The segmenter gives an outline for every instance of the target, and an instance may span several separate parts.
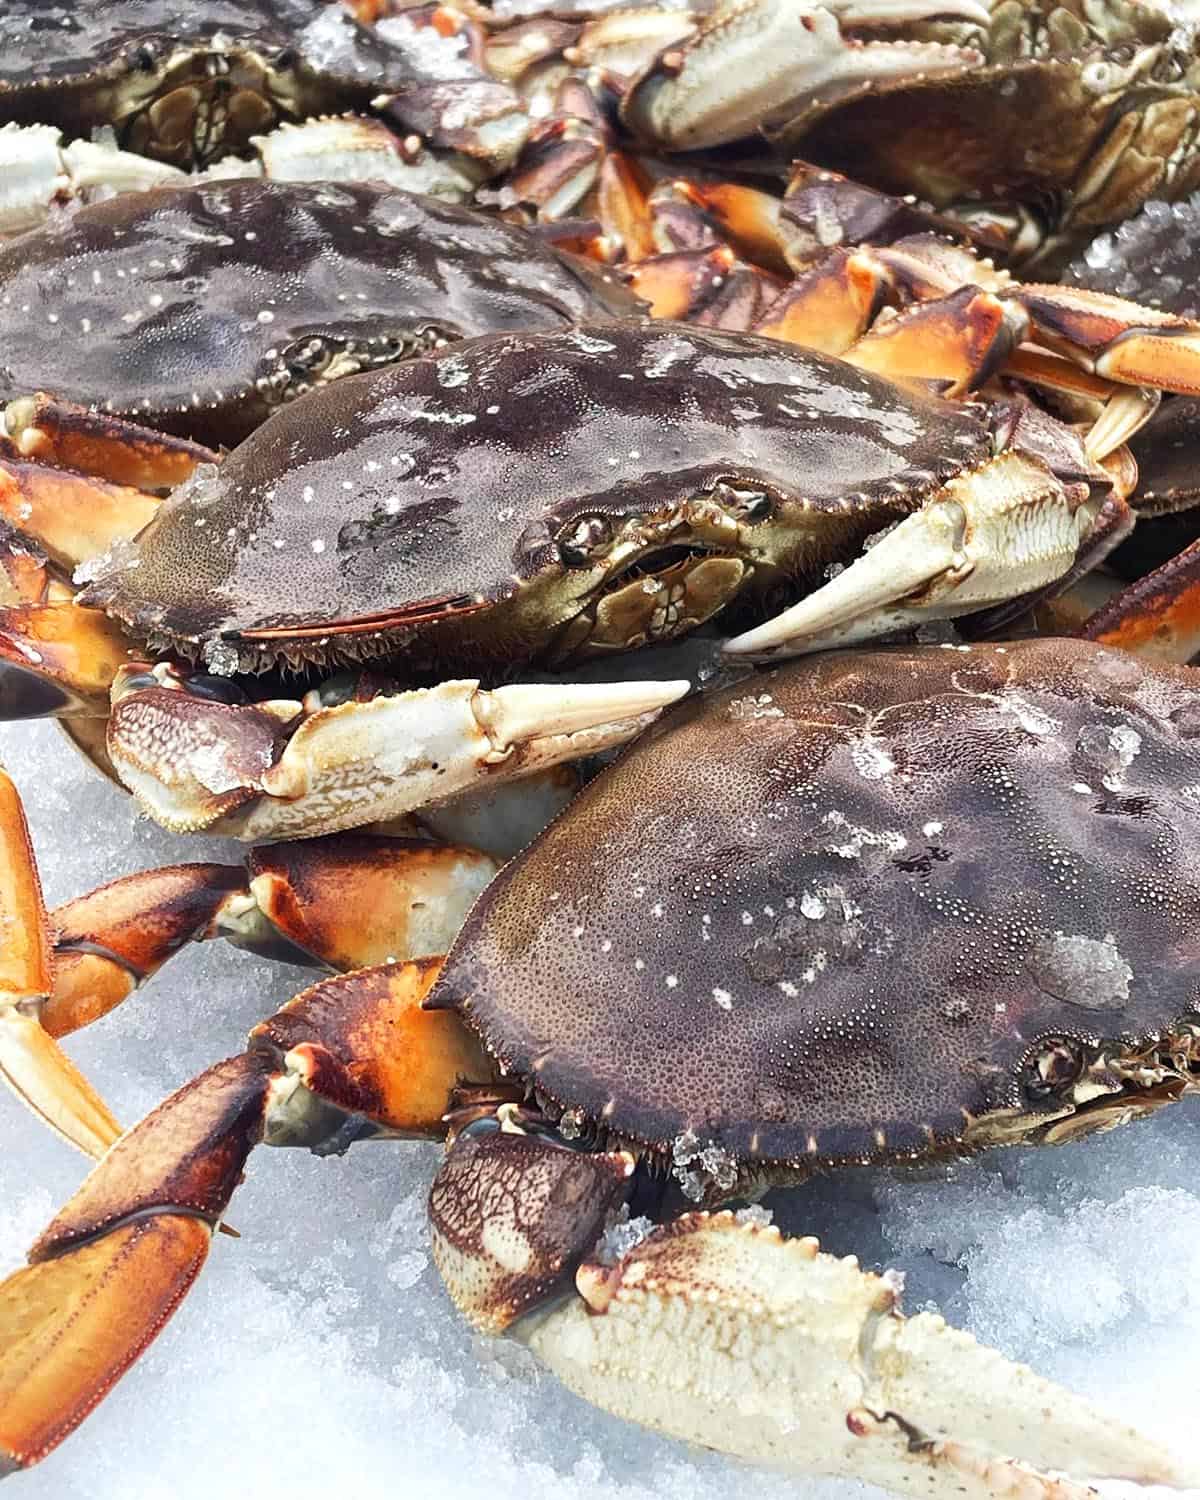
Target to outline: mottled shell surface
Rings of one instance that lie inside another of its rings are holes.
[[[398,53],[357,23],[343,6],[318,0],[199,0],[190,6],[164,0],[6,0],[0,14],[0,119],[57,124],[66,129],[82,129],[111,119],[125,79],[152,76],[161,61],[182,49],[217,44],[226,56],[243,48],[274,64],[277,59],[329,84],[330,106],[339,92],[345,108],[367,104],[372,93],[406,82],[411,72]]]
[[[575,616],[600,585],[592,569],[564,567],[556,539],[583,516],[670,516],[689,498],[725,482],[765,491],[774,505],[761,534],[790,549],[795,568],[823,563],[819,525],[827,523],[849,546],[916,507],[930,487],[990,453],[990,435],[977,414],[894,386],[836,360],[764,339],[661,323],[619,323],[562,333],[505,335],[476,340],[439,355],[338,382],[273,416],[219,467],[182,485],[141,536],[135,562],[107,574],[87,595],[146,636],[205,639],[268,627],[280,630],[373,619],[439,598],[499,604],[544,585],[540,630]],[[534,643],[516,640],[497,609],[491,610],[487,642],[474,640],[470,649],[530,656]]]
[[[1153,666],[1077,641],[828,654],[760,675],[675,713],[641,739],[487,889],[467,921],[429,1004],[456,1007],[504,1064],[554,1100],[621,1135],[664,1146],[689,1132],[741,1160],[787,1163],[925,1151],[964,1134],[964,1113],[1041,1109],[1027,1097],[1028,1061],[1051,1039],[1153,1039],[1199,1005],[1200,966],[1200,679],[1189,669]]]
[[[639,306],[628,294],[569,262],[523,231],[456,205],[377,186],[240,181],[119,195],[0,247],[0,402],[42,390],[216,445],[238,443],[273,410],[271,381],[312,338],[363,346],[369,359],[373,340],[416,340],[437,334],[449,341],[506,330],[560,327]]]

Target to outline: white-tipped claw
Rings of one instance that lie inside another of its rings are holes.
[[[1092,1492],[1072,1480],[1052,1478],[1039,1469],[1181,1487],[1196,1482],[1195,1463],[1176,1462],[1158,1445],[1079,1398],[926,1313],[907,1321],[899,1314],[896,1281],[860,1271],[855,1261],[821,1254],[814,1239],[786,1240],[776,1230],[725,1214],[690,1214],[651,1233],[613,1265],[585,1262],[576,1276],[579,1297],[512,1328],[571,1389],[603,1408],[663,1432],[760,1463],[857,1479],[930,1500],[1085,1500]]]
[[[207,829],[250,840],[309,837],[404,816],[473,789],[513,779],[623,743],[689,690],[688,681],[511,686],[485,692],[474,679],[317,709],[301,719],[299,702],[245,707],[211,703],[181,692],[141,689],[118,697],[109,724],[108,749],[119,775],[157,821],[180,832]],[[280,749],[280,720],[300,720]]]
[[[1044,587],[1067,573],[1103,502],[1081,486],[1064,486],[1040,460],[1011,449],[977,470],[949,481],[939,495],[878,539],[863,555],[818,590],[770,621],[725,643],[727,654],[758,658],[793,655],[845,645],[935,620],[970,614]]]
[[[513,685],[477,694],[473,706],[477,718],[493,742],[492,759],[505,759],[513,747],[528,741],[573,734],[655,713],[684,696],[691,686],[687,679],[674,681],[547,685]]]

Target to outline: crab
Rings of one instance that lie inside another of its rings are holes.
[[[88,564],[77,604],[32,597],[4,612],[1,638],[10,712],[55,712],[108,722],[106,750],[117,775],[165,827],[252,839],[305,837],[397,816],[464,790],[627,735],[687,686],[683,681],[500,687],[488,698],[480,687],[531,667],[555,670],[683,636],[724,611],[758,620],[889,527],[895,530],[802,602],[726,644],[731,655],[787,653],[988,609],[1043,591],[1103,553],[1129,526],[1121,478],[1093,461],[1078,434],[1019,398],[981,407],[947,403],[849,364],[776,341],[664,323],[619,321],[560,333],[486,336],[406,364],[344,379],[283,408],[221,464],[196,469],[137,537]],[[170,658],[160,664],[123,662],[127,633]],[[430,683],[414,692],[383,691],[375,666],[409,684]],[[87,554],[68,533],[58,554],[70,567]],[[367,675],[313,682],[340,665]]]
[[[49,0],[10,0],[0,21],[0,120],[24,125],[46,124],[84,138],[98,128],[112,129],[119,147],[181,167],[204,166],[247,149],[252,139],[284,121],[300,121],[334,111],[366,109],[375,97],[413,86],[421,77],[411,55],[381,39],[340,4],[322,0],[205,0],[183,11],[160,0],[130,0],[116,11],[103,0],[78,0],[67,9]]]
[[[855,1165],[928,1163],[1006,1143],[1053,1144],[1153,1113],[1198,1087],[1200,1023],[1195,997],[1198,674],[1079,641],[1028,641],[1004,645],[836,654],[789,665],[684,706],[607,771],[483,892],[446,957],[421,957],[318,982],[253,1031],[248,1049],[201,1073],[114,1145],[0,1290],[4,1448],[15,1466],[38,1461],[78,1424],[149,1343],[198,1275],[252,1147],[261,1142],[337,1151],[368,1137],[444,1136],[449,1147],[428,1199],[435,1259],[453,1301],[478,1330],[521,1340],[577,1394],[619,1415],[754,1461],[842,1475],[932,1496],[1031,1494],[1074,1500],[1089,1492],[1040,1470],[1195,1485],[1195,1467],[927,1314],[900,1317],[898,1285],[722,1206]],[[34,1011],[51,987],[34,869],[16,804],[6,798],[5,912],[29,920],[27,946],[7,956],[9,1006]],[[661,1222],[623,1212],[635,1191]]]
[[[0,198],[0,232],[37,223],[53,203],[177,180],[183,170],[386,181],[462,199],[486,176],[511,165],[529,133],[525,108],[517,94],[462,56],[464,19],[432,5],[392,27],[390,38],[358,22],[337,0],[202,0],[184,14],[160,0],[135,0],[115,11],[103,0],[80,0],[66,9],[50,0],[13,0],[0,19],[0,171],[6,179]],[[368,106],[385,111],[399,134],[361,114]]]
[[[153,487],[178,483],[199,462],[217,462],[217,447],[233,447],[278,407],[337,377],[404,360],[463,338],[514,328],[558,327],[638,310],[637,301],[588,263],[563,257],[535,237],[484,214],[424,196],[368,185],[235,181],[122,194],[0,247],[0,335],[7,351],[0,373],[0,428],[23,459],[53,461],[119,482]],[[159,432],[188,441],[163,443]]]
[[[779,151],[802,152],[823,166],[845,170],[891,192],[916,194],[935,207],[1003,235],[1014,255],[1052,268],[1098,231],[1131,216],[1147,199],[1185,196],[1200,182],[1200,164],[1193,121],[1200,82],[1200,53],[1182,7],[1113,0],[1094,5],[1012,0],[987,8],[966,3],[932,13],[906,6],[902,18],[880,14],[880,8],[814,4],[799,11],[785,0],[724,0],[691,22],[625,83],[620,115],[630,130],[670,149],[696,149],[764,133]]]

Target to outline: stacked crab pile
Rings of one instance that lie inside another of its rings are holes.
[[[1083,1496],[1073,1475],[1196,1484],[1194,1466],[926,1313],[904,1318],[897,1284],[770,1227],[756,1199],[834,1168],[937,1162],[1004,1144],[1055,1144],[1151,1114],[1195,1088],[1200,1067],[1200,733],[1195,546],[1172,518],[1192,505],[1200,326],[1188,305],[1200,59],[1192,27],[1164,4],[715,2],[711,7],[204,0],[183,20],[160,3],[14,1],[0,18],[0,566],[0,705],[8,718],[54,716],[81,751],[167,829],[248,840],[245,864],[190,863],[128,876],[47,914],[16,788],[0,781],[0,1070],[21,1099],[98,1165],[0,1289],[0,1442],[15,1467],[35,1462],[73,1429],[142,1352],[196,1278],[255,1144],[340,1153],[365,1138],[446,1140],[428,1204],[436,1263],[454,1302],[476,1329],[525,1342],[568,1386],[609,1411],[744,1458],[938,1494]],[[57,1040],[115,1009],[183,944],[214,937],[329,974],[253,1029],[247,1049],[205,1070],[127,1133]]]

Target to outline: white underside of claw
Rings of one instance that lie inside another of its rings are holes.
[[[156,821],[183,832],[203,828],[247,840],[310,837],[399,817],[482,785],[510,780],[625,742],[690,689],[687,681],[578,685],[513,685],[486,692],[472,679],[317,710],[297,727],[276,762],[242,787],[262,794],[231,810],[216,803],[236,788],[208,727],[189,735],[186,716],[139,732],[139,744],[121,741],[137,718],[136,693],[123,700],[110,725],[109,750],[119,774]],[[154,705],[156,715],[171,714],[171,705]]]
[[[682,47],[682,67],[674,77],[653,68],[638,82],[623,111],[634,128],[675,149],[706,148],[750,136],[790,119],[813,99],[838,88],[867,82],[961,70],[982,60],[973,49],[941,44],[878,40],[865,42],[843,37],[840,22],[885,28],[933,14],[958,15],[987,24],[987,14],[976,0],[964,0],[934,9],[935,0],[865,0],[861,3],[801,4],[794,0],[726,0],[704,19],[699,36]]]
[[[843,646],[931,621],[971,614],[1044,586],[1067,574],[1102,502],[1084,500],[1060,484],[1040,460],[1009,450],[974,472],[950,480],[939,494],[881,538],[833,579],[776,618],[725,643],[728,654],[764,658],[792,655]]]
[[[855,1261],[819,1254],[815,1240],[784,1240],[777,1231],[724,1214],[692,1214],[652,1233],[612,1268],[586,1263],[576,1277],[581,1296],[514,1330],[569,1387],[598,1406],[666,1433],[763,1464],[848,1477],[941,1500],[1018,1495],[1024,1500],[1080,1500],[1090,1492],[1074,1482],[1049,1479],[1038,1468],[1180,1486],[1198,1478],[1137,1433],[928,1313],[906,1321],[896,1310],[897,1292],[891,1279],[861,1272]]]

